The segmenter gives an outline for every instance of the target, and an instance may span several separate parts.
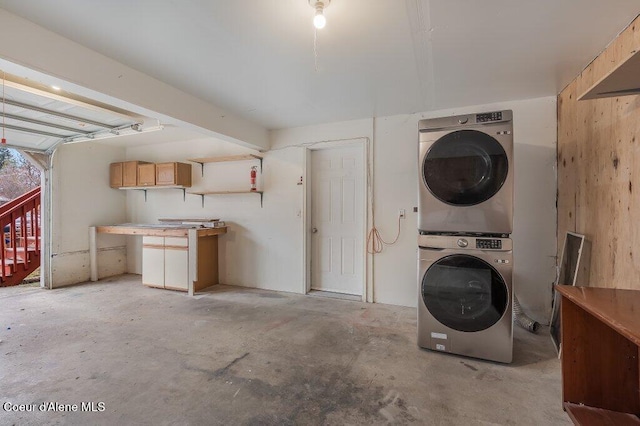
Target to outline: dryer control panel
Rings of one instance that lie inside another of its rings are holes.
[[[502,119],[502,113],[501,111],[499,112],[484,113],[478,114],[476,116],[476,122],[479,123],[497,121],[501,121]]]
[[[485,239],[477,238],[476,241],[476,248],[479,249],[502,249],[502,241],[499,239]]]

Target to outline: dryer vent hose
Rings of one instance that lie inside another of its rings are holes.
[[[519,302],[518,298],[514,294],[513,305],[514,320],[523,328],[532,333],[536,333],[540,325],[538,322],[530,318],[523,310]]]

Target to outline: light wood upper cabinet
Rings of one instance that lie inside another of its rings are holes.
[[[110,188],[119,188],[123,186],[123,162],[110,163]]]
[[[144,164],[138,164],[137,170],[138,178],[138,186],[154,186],[156,183],[156,165],[152,163],[146,163]]]
[[[121,189],[147,187],[178,187],[183,189],[192,186],[192,166],[189,164],[174,162],[161,163],[155,164],[142,161],[128,161],[126,162],[119,162],[110,164],[110,187]]]
[[[177,162],[171,162],[167,163],[159,163],[155,165],[156,176],[155,177],[156,185],[175,185],[187,187],[191,187],[192,183],[191,165]]]
[[[147,169],[147,172],[143,174],[143,180],[151,183],[145,183],[145,185],[155,185],[155,170],[154,165],[143,161],[128,161],[124,162],[110,163],[110,187],[115,188],[121,188],[141,186],[139,173],[138,170],[139,166],[145,165]]]
[[[140,161],[128,161],[123,163],[123,170],[122,187],[132,187],[139,186],[138,177],[138,166],[144,164],[149,164],[148,162]]]

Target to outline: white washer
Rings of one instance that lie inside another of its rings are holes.
[[[495,112],[419,120],[419,205],[418,230],[423,233],[448,232],[508,236],[513,231],[513,134],[512,111],[499,111]]]
[[[419,261],[418,346],[428,349],[506,363],[512,362],[513,333],[512,326],[512,239],[505,238],[432,235],[420,235],[418,239],[419,247]]]

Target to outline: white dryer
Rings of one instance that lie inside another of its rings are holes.
[[[448,232],[506,236],[512,233],[513,227],[513,138],[512,111],[493,112],[419,120],[419,218],[418,228],[421,233]]]
[[[512,362],[513,333],[512,326],[512,239],[505,238],[432,235],[419,235],[419,259],[418,346],[432,350],[453,353],[471,357],[507,363]]]

